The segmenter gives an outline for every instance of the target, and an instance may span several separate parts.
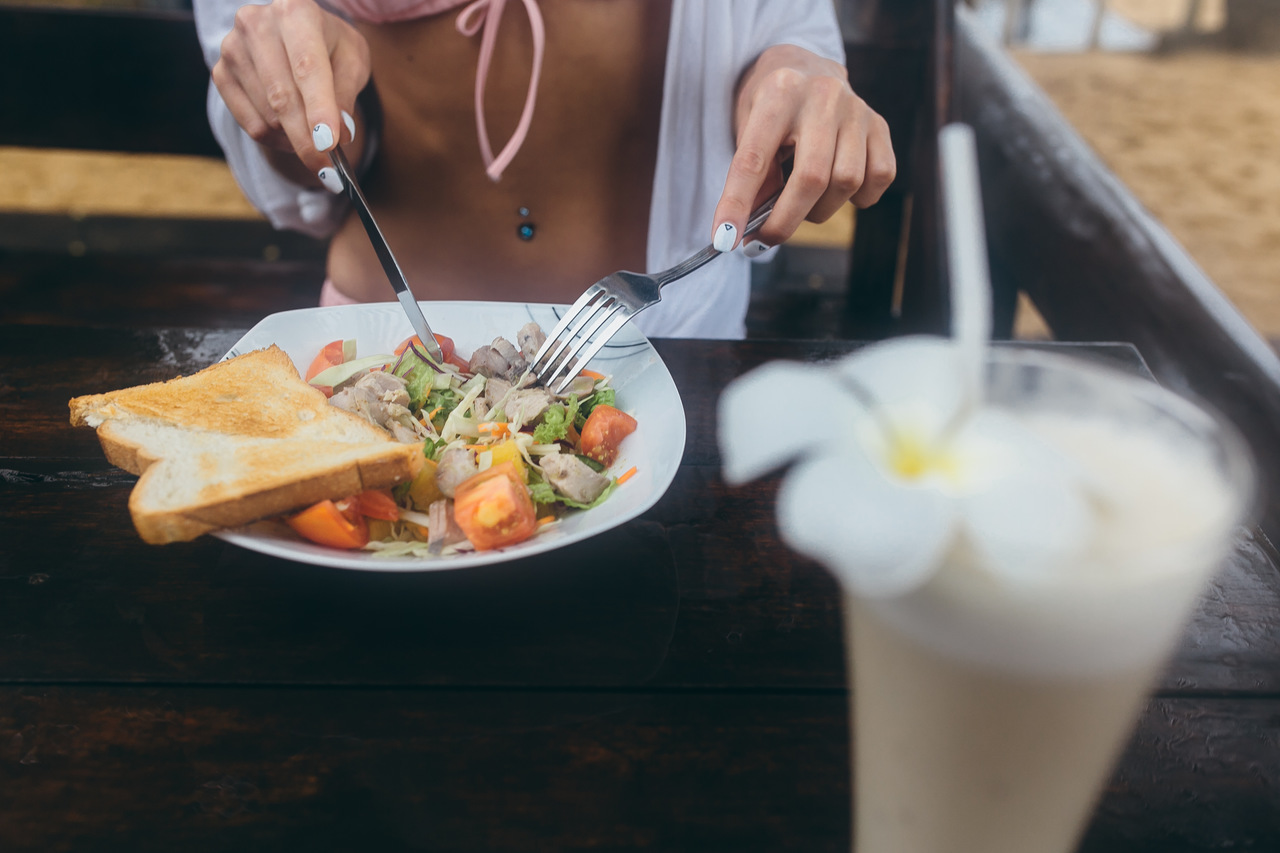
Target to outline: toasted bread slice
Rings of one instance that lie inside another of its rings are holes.
[[[70,400],[71,424],[95,426],[108,462],[140,476],[129,499],[129,509],[142,539],[154,544],[189,540],[212,530],[234,527],[301,508],[321,500],[345,497],[369,489],[385,488],[412,478],[422,465],[421,445],[397,443],[379,426],[330,405],[322,393],[302,380],[287,354],[274,346],[218,363],[191,376]]]

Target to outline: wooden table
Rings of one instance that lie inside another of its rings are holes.
[[[151,548],[137,539],[125,507],[133,478],[105,464],[92,431],[67,425],[68,398],[187,373],[213,362],[242,334],[235,330],[2,327],[0,338],[0,850],[591,850],[849,850],[849,742],[840,616],[833,579],[780,545],[772,516],[776,479],[733,490],[720,482],[713,419],[715,393],[731,378],[768,359],[829,359],[855,346],[847,343],[658,341],[685,401],[689,438],[679,476],[657,507],[620,529],[541,558],[459,572],[387,575],[330,570],[275,560],[213,540]],[[1082,849],[1090,851],[1280,850],[1280,581],[1275,550],[1261,537],[1246,536],[1200,609],[1108,788]],[[1087,352],[1139,368],[1132,348],[1101,345]]]

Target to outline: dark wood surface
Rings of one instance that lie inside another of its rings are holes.
[[[263,557],[211,539],[159,548],[142,544],[131,527],[125,503],[134,478],[105,464],[92,431],[68,426],[69,397],[187,373],[213,362],[239,338],[241,329],[0,326],[0,788],[0,850],[160,849],[693,850],[848,850],[849,742],[840,611],[833,579],[780,545],[772,517],[776,479],[733,490],[719,481],[713,400],[726,381],[765,360],[829,360],[857,346],[849,342],[657,342],[685,401],[689,435],[679,475],[660,503],[635,522],[556,554],[463,572],[396,576],[321,569]],[[1280,849],[1280,574],[1271,544],[1244,531],[1232,559],[1199,609],[1103,798],[1082,849],[1101,853]],[[1131,346],[1097,344],[1073,349],[1139,371],[1145,368]]]

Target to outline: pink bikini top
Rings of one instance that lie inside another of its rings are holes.
[[[441,13],[465,5],[456,20],[456,27],[464,36],[475,36],[483,27],[475,90],[475,107],[478,137],[486,172],[492,180],[497,181],[510,163],[526,138],[533,114],[545,43],[545,31],[542,17],[536,0],[521,0],[528,14],[532,31],[534,50],[532,67],[528,91],[520,120],[512,136],[495,158],[487,130],[484,108],[485,85],[496,41],[499,22],[507,0],[327,0],[330,5],[356,19],[372,23],[387,23],[405,21]]]

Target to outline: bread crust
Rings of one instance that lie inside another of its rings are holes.
[[[72,399],[69,404],[72,425],[96,425],[100,444],[109,463],[140,476],[128,500],[130,512],[141,539],[153,544],[187,541],[214,530],[230,528],[300,509],[325,499],[340,499],[365,490],[387,488],[412,478],[423,465],[422,446],[397,442],[380,427],[330,405],[322,393],[302,381],[287,354],[273,346],[211,366],[191,376]],[[169,493],[184,490],[180,499]]]

